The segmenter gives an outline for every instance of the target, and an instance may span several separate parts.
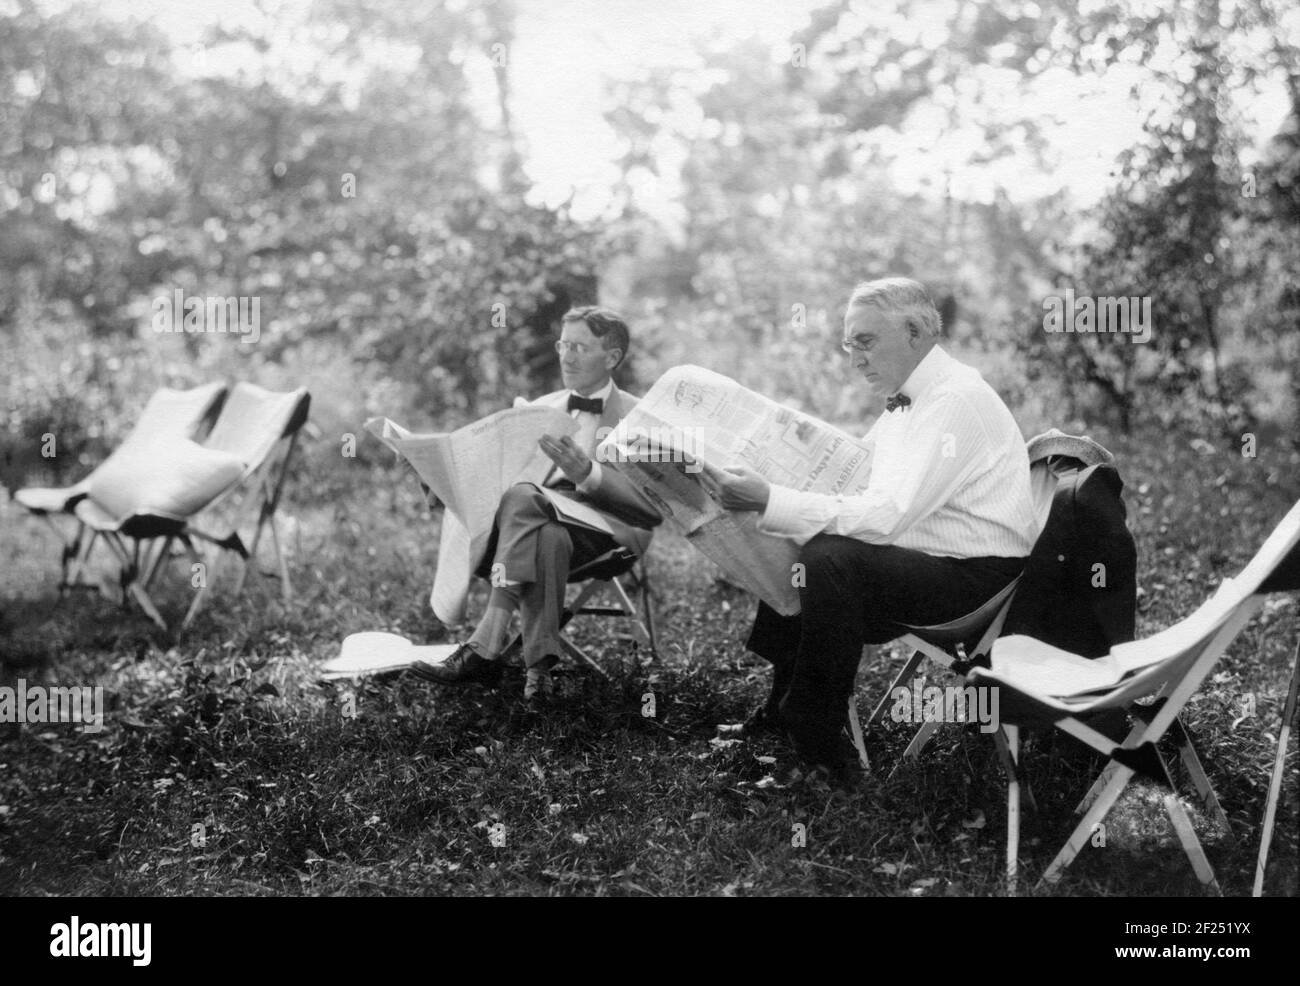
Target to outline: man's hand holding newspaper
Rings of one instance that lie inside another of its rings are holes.
[[[770,493],[770,484],[755,470],[745,465],[728,466],[721,469],[702,462],[702,481],[714,499],[725,509],[729,510],[762,512],[766,508]]]
[[[725,377],[699,367],[687,365],[667,371],[597,450],[597,458],[621,471],[682,535],[722,569],[730,580],[751,591],[782,614],[799,612],[798,544],[757,530],[759,512],[766,506],[769,484],[833,494],[862,492],[870,477],[871,450],[865,443],[814,418],[778,404]]]

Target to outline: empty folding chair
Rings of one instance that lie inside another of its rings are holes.
[[[234,587],[239,592],[249,563],[253,561],[264,530],[269,528],[277,555],[284,599],[292,597],[287,565],[274,518],[298,433],[307,418],[311,398],[304,388],[284,393],[274,392],[243,382],[234,387],[204,444],[165,439],[133,447],[132,455],[95,475],[88,494],[75,508],[77,517],[107,542],[123,566],[122,586],[154,622],[165,629],[166,625],[148,593],[174,542],[180,543],[193,564],[198,588],[181,626],[191,623],[214,585],[216,567],[223,551],[232,551],[246,563]],[[213,514],[217,506],[223,507],[222,530],[216,534],[195,525],[196,514]],[[238,531],[242,520],[251,513],[257,517],[250,544],[246,547]],[[160,548],[149,562],[143,544],[160,538]],[[194,542],[209,543],[216,551],[205,559]]]
[[[45,520],[62,541],[60,591],[73,587],[85,567],[98,535],[79,520],[70,538],[53,519],[61,514],[74,518],[76,505],[88,495],[92,481],[98,471],[132,455],[133,448],[165,437],[194,438],[200,434],[216,414],[226,393],[225,383],[215,382],[184,390],[161,388],[150,397],[135,424],[119,447],[86,477],[72,486],[59,488],[30,487],[18,490],[13,499],[32,514]]]
[[[1215,875],[1175,789],[1171,774],[1156,744],[1168,734],[1176,741],[1182,761],[1203,805],[1226,828],[1228,823],[1190,737],[1178,716],[1230,645],[1262,605],[1265,593],[1300,590],[1300,506],[1297,502],[1240,574],[1222,583],[1212,597],[1186,619],[1146,639],[1118,645],[1102,658],[1088,659],[1027,636],[1011,634],[994,643],[990,668],[974,667],[967,681],[977,687],[997,687],[1004,746],[1019,726],[1052,725],[1108,757],[1110,761],[1075,810],[1081,820],[1042,878],[1054,882],[1095,834],[1131,780],[1139,775],[1164,788],[1163,808],[1200,882],[1217,893],[1219,889]],[[1124,741],[1113,740],[1085,721],[1090,713],[1125,709],[1135,722]],[[1014,886],[1018,853],[1017,832],[1008,824],[1008,877]],[[1017,791],[1011,786],[1008,801],[1009,819],[1018,813]],[[1012,780],[1016,769],[1014,748],[1010,750]],[[1151,697],[1151,704],[1136,704]]]

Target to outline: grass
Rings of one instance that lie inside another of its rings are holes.
[[[359,467],[341,494],[313,502],[291,485],[293,605],[282,605],[272,579],[252,577],[242,597],[224,592],[179,640],[93,593],[58,599],[54,535],[10,503],[0,505],[0,684],[102,685],[106,695],[106,729],[94,734],[59,726],[0,724],[0,894],[434,894],[995,895],[1003,893],[1005,789],[989,737],[947,727],[917,764],[888,774],[909,738],[904,725],[870,733],[873,780],[853,795],[807,779],[780,784],[788,752],[778,744],[719,741],[715,724],[741,719],[767,692],[767,665],[742,650],[754,601],[715,579],[712,567],[674,535],[658,536],[650,558],[661,641],[658,661],[591,621],[573,631],[609,668],[609,680],[568,666],[556,708],[541,716],[522,710],[517,676],[498,692],[440,691],[400,677],[334,686],[318,683],[313,670],[354,630],[389,629],[422,640],[448,639],[426,604],[437,538],[408,475]],[[1162,433],[1129,442],[1102,436],[1123,462],[1130,521],[1139,545],[1139,634],[1151,633],[1191,611],[1220,579],[1236,573],[1300,492],[1296,455],[1261,449],[1257,458]],[[1193,812],[1226,893],[1249,894],[1260,823],[1296,634],[1295,600],[1278,596],[1241,636],[1185,713],[1231,823],[1235,843]],[[1105,848],[1087,848],[1057,886],[1032,886],[1071,828],[1071,809],[1100,765],[1064,738],[1029,734],[1024,762],[1039,808],[1022,821],[1022,894],[1162,896],[1201,892],[1148,787],[1135,789],[1112,814]],[[1289,771],[1267,877],[1269,894],[1296,894],[1300,809],[1293,769]],[[864,708],[884,689],[903,654],[884,647],[864,660],[858,690]],[[161,595],[163,613],[178,623],[189,592],[179,563]],[[646,693],[655,694],[656,717],[642,716]]]

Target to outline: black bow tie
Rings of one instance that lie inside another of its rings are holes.
[[[906,408],[910,406],[912,402],[910,397],[902,393],[898,393],[888,398],[886,406],[886,411],[891,412],[899,408]]]
[[[571,412],[575,410],[597,414],[603,413],[603,400],[599,398],[585,398],[575,393],[570,393],[568,400],[568,405],[567,410]]]

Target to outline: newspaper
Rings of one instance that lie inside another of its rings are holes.
[[[372,418],[365,423],[365,428],[409,461],[421,479],[448,508],[441,527],[436,573],[429,601],[438,618],[449,625],[459,624],[465,617],[469,583],[488,546],[495,516],[503,494],[516,482],[536,483],[563,520],[612,534],[610,525],[600,513],[578,499],[542,485],[556,475],[555,466],[537,444],[544,434],[557,439],[577,433],[577,421],[558,408],[517,402],[515,407],[494,414],[449,434],[414,434],[387,418]]]
[[[727,578],[758,596],[781,614],[799,613],[797,580],[793,576],[799,548],[795,541],[759,532],[757,512],[730,512],[719,506],[700,483],[701,463],[716,467],[747,464],[773,483],[799,490],[830,494],[855,494],[865,491],[870,477],[871,455],[869,445],[819,420],[776,403],[720,374],[690,364],[667,371],[597,449],[597,458],[618,468],[687,540],[721,568]]]
[[[386,418],[372,418],[365,423],[365,428],[409,461],[422,480],[470,532],[490,530],[501,496],[516,482],[534,482],[540,485],[552,471],[553,464],[537,444],[543,434],[557,438],[576,433],[577,422],[558,408],[525,405],[503,410],[450,433],[415,434]],[[557,494],[554,500],[568,500]]]

